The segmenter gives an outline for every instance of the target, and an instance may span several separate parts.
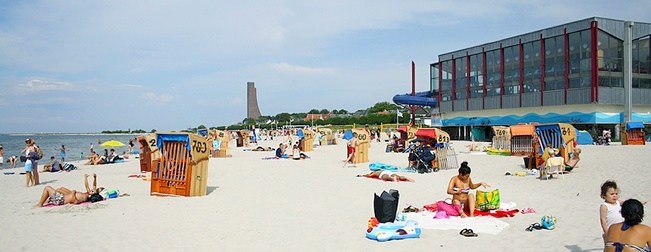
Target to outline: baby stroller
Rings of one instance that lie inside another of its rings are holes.
[[[408,159],[410,164],[409,168],[414,170],[419,173],[429,173],[437,170],[433,170],[432,161],[435,157],[430,153],[429,155],[424,152],[429,152],[429,148],[411,148],[411,150]]]

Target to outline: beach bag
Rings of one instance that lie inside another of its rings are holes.
[[[500,205],[500,196],[499,189],[496,189],[489,192],[485,192],[483,191],[477,190],[476,197],[476,208],[482,211],[485,211],[499,209]]]
[[[40,160],[43,158],[43,154],[44,155],[42,150],[38,147],[36,147],[37,153],[37,154],[36,160]]]
[[[398,190],[391,189],[389,192],[383,191],[381,195],[374,194],[374,211],[376,219],[381,223],[392,222],[396,219],[397,211],[398,210],[399,194]]]

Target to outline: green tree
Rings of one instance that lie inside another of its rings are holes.
[[[206,129],[208,128],[204,125],[202,124],[198,126],[197,129]]]
[[[291,116],[289,113],[281,113],[276,115],[276,119],[279,123],[284,122],[288,122],[290,120]]]
[[[339,111],[335,109],[335,110],[332,111],[333,114],[339,114]]]
[[[319,110],[317,109],[312,109],[307,113],[310,114],[319,114]]]
[[[348,111],[344,109],[340,109],[339,112],[339,114],[348,114],[349,112]]]
[[[330,112],[326,109],[323,109],[318,112],[321,114],[327,114]]]
[[[400,108],[398,105],[387,102],[378,102],[380,103],[376,103],[373,107],[370,108],[368,112],[369,114],[374,113],[385,111],[395,111],[395,110]]]

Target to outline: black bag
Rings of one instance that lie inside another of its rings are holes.
[[[391,189],[389,192],[383,191],[379,197],[376,193],[374,196],[374,210],[376,219],[381,223],[392,222],[396,219],[397,209],[398,211],[399,194],[398,190]]]

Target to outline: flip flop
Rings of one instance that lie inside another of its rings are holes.
[[[460,235],[467,237],[476,237],[479,235],[475,233],[474,232],[472,229],[463,229],[460,231]]]

